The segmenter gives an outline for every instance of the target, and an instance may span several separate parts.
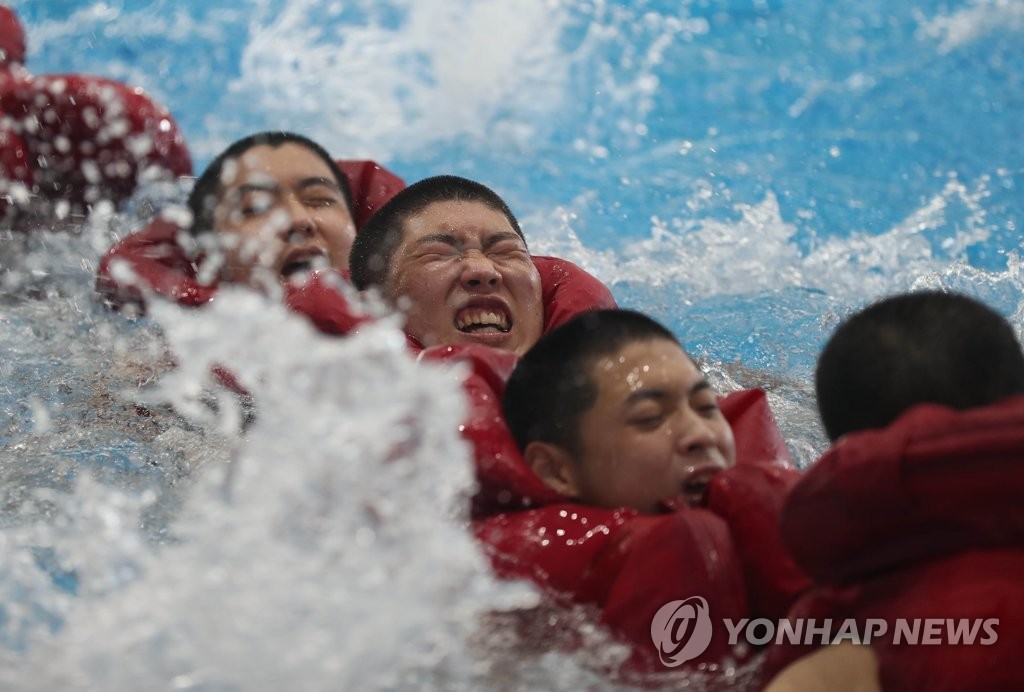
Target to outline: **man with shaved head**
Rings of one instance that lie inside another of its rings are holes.
[[[493,191],[480,183],[454,176],[437,176],[420,181],[400,192],[369,220],[354,241],[350,262],[353,283],[362,290],[376,285],[387,299],[404,311],[407,333],[425,347],[442,344],[478,344],[522,354],[538,340],[544,326],[541,278],[517,221],[505,202]]]

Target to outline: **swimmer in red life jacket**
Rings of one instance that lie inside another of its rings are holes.
[[[720,399],[672,333],[645,315],[625,310],[601,310],[577,316],[544,336],[520,359],[505,387],[471,399],[474,407],[465,434],[473,445],[480,489],[473,505],[473,527],[499,576],[532,580],[558,608],[579,605],[596,608],[599,622],[628,647],[629,656],[617,673],[628,680],[720,663],[733,654],[721,618],[780,617],[808,582],[783,551],[777,529],[778,508],[797,476],[761,391],[742,391]],[[703,599],[718,626],[692,657],[667,661],[651,637],[656,615],[664,605],[694,597]],[[503,436],[491,406],[500,397],[508,425]],[[549,620],[564,630],[568,620],[555,614]]]
[[[865,308],[839,326],[819,357],[815,378],[820,416],[832,445],[793,488],[782,511],[781,532],[791,556],[813,578],[813,586],[787,613],[791,622],[833,622],[832,637],[780,641],[769,651],[764,671],[773,692],[808,690],[1024,690],[1024,669],[1019,658],[1024,646],[1024,488],[1024,354],[1014,329],[1000,314],[971,297],[935,290],[891,296]],[[836,643],[836,629],[848,621],[857,635]]]
[[[25,67],[26,45],[24,33],[16,14],[8,7],[0,6],[0,212],[12,228],[24,230],[37,226],[50,227],[66,219],[84,216],[93,205],[106,201],[116,206],[130,197],[140,183],[173,179],[192,172],[192,163],[181,133],[169,111],[138,89],[103,77],[75,74],[32,75]]]
[[[250,136],[232,144],[211,163],[197,181],[188,199],[188,205],[193,217],[191,231],[198,240],[217,238],[215,243],[201,243],[211,251],[205,261],[215,264],[220,281],[257,286],[280,282],[319,269],[347,270],[349,252],[356,233],[352,210],[353,202],[348,180],[337,164],[320,145],[300,135],[283,132],[268,132]]]
[[[503,400],[507,421],[527,464],[547,485],[573,501],[589,506],[609,508],[630,508],[646,515],[681,506],[703,507],[709,482],[720,472],[736,465],[734,433],[718,406],[718,395],[669,331],[644,315],[626,310],[592,315],[544,342],[519,363],[508,382]],[[575,375],[565,377],[554,374],[558,362]],[[581,338],[571,340],[569,331]]]
[[[190,223],[158,217],[147,228],[123,238],[101,259],[96,288],[110,307],[140,311],[153,295],[196,307],[212,299],[220,282],[260,283],[263,287],[284,281],[287,306],[308,318],[325,334],[346,335],[367,318],[353,313],[346,298],[328,281],[290,282],[282,280],[326,266],[343,274],[350,260],[359,286],[367,287],[384,278],[379,271],[370,276],[371,263],[388,262],[402,242],[404,220],[423,210],[406,207],[432,188],[440,207],[458,217],[463,204],[453,202],[473,193],[504,207],[499,197],[482,186],[463,179],[439,178],[417,185],[393,205],[388,202],[405,186],[402,180],[372,161],[339,161],[337,167],[345,175],[339,179],[323,149],[299,135],[275,132],[252,135],[232,145],[205,170],[190,196]],[[515,293],[507,293],[503,280],[495,291],[489,278],[476,288],[473,302],[464,296],[468,319],[496,320],[500,323],[474,327],[483,333],[469,343],[529,345],[538,334],[582,311],[616,305],[610,292],[601,282],[566,259],[526,256],[531,266],[520,261],[515,277],[509,274]],[[431,272],[415,280],[417,303],[423,327],[410,332],[410,346],[419,351],[436,328],[436,319],[455,321],[443,300],[433,300],[459,280],[445,273]],[[467,204],[506,229],[505,246],[519,224],[486,204]],[[200,277],[195,228],[214,252],[207,259],[208,275]],[[310,166],[287,163],[287,179],[279,178],[278,167],[293,155]],[[358,228],[356,244],[347,259],[344,248]],[[369,263],[370,255],[382,252],[388,257]],[[436,185],[439,180],[460,181],[454,185]],[[453,327],[445,333],[452,338],[458,329]],[[396,222],[402,230],[391,232]]]
[[[196,182],[188,201],[190,216],[187,220],[161,214],[145,228],[121,239],[102,259],[97,274],[97,289],[107,304],[116,309],[142,310],[153,294],[191,307],[209,302],[221,282],[268,286],[285,278],[328,267],[342,273],[347,270],[349,250],[357,227],[405,184],[400,178],[371,161],[334,161],[320,145],[296,133],[273,131],[254,134],[234,142],[214,159]],[[325,293],[302,307],[315,312],[330,296]],[[200,277],[200,263],[207,271]],[[196,252],[201,244],[205,257]]]
[[[477,345],[491,347],[522,355],[544,332],[577,312],[615,305],[609,290],[574,264],[560,259],[531,256],[519,223],[505,202],[492,190],[477,182],[454,176],[438,176],[419,181],[399,193],[378,211],[358,233],[350,259],[353,284],[360,290],[375,287],[406,314],[406,333],[422,347],[441,345]]]

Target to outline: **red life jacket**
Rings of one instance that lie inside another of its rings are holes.
[[[7,216],[10,211],[16,208],[12,203],[17,192],[15,188],[20,185],[27,191],[32,189],[33,177],[28,148],[14,125],[0,107],[0,218]],[[21,65],[24,61],[26,49],[24,32],[16,13],[7,6],[0,5],[0,93],[6,91],[16,78],[15,75],[23,72]]]
[[[788,616],[857,620],[863,633],[867,618],[886,620],[888,632],[870,642],[879,662],[880,681],[885,690],[1024,689],[1024,668],[1018,658],[1024,647],[1024,444],[1024,397],[1013,397],[990,406],[961,411],[930,404],[914,407],[886,429],[864,431],[844,436],[804,475],[785,504],[782,522],[783,537],[794,558],[814,578],[815,588],[798,601]],[[898,621],[930,618],[941,619],[942,644],[895,645],[893,631]],[[950,644],[946,621],[969,627],[986,620],[998,620],[996,643]],[[786,644],[772,649],[764,671],[768,677],[815,647]]]
[[[26,44],[24,31],[19,19],[13,9],[5,5],[0,5],[0,68],[5,68],[15,65],[24,64],[26,53]]]
[[[0,139],[0,214],[25,206],[22,198],[15,194],[11,184],[20,184],[49,207],[59,202],[69,203],[69,211],[81,211],[103,199],[117,204],[128,198],[142,179],[161,177],[170,179],[192,173],[192,163],[180,131],[169,111],[140,90],[106,78],[74,74],[33,76],[22,66],[25,56],[25,35],[14,11],[0,6],[0,115],[3,121]]]
[[[806,586],[807,579],[784,554],[776,525],[783,498],[799,474],[790,465],[788,452],[760,389],[737,392],[722,398],[722,409],[732,426],[737,443],[737,467],[718,473],[710,485],[708,508],[686,509],[660,515],[641,515],[633,510],[596,508],[573,503],[543,483],[525,464],[503,419],[500,400],[516,359],[513,354],[479,346],[439,346],[426,349],[420,358],[435,360],[465,360],[473,368],[464,383],[471,409],[461,431],[473,449],[478,488],[471,505],[472,528],[500,577],[530,580],[559,606],[582,605],[596,608],[600,622],[630,648],[630,657],[620,672],[627,677],[671,670],[662,666],[651,637],[652,618],[665,603],[694,596],[705,597],[716,626],[708,650],[687,665],[718,662],[731,653],[720,618],[779,617]]]

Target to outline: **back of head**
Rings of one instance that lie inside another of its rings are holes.
[[[497,193],[480,183],[460,177],[444,175],[424,179],[400,191],[370,218],[357,235],[351,251],[350,262],[351,277],[354,284],[360,290],[373,286],[382,286],[385,282],[393,254],[403,240],[406,221],[432,204],[440,202],[479,202],[503,214],[517,234],[523,235],[517,220],[507,205]]]
[[[628,310],[599,310],[578,315],[545,335],[522,357],[509,379],[503,398],[503,407],[507,423],[519,449],[523,451],[530,442],[539,441],[554,443],[574,453],[580,450],[578,435],[579,418],[595,404],[598,392],[591,370],[596,360],[616,354],[632,342],[665,339],[678,344],[677,338],[665,327],[643,314]]]
[[[192,233],[200,233],[213,230],[213,214],[220,197],[225,169],[232,162],[254,147],[265,146],[276,148],[289,143],[297,144],[311,151],[324,161],[340,188],[351,213],[353,209],[353,199],[347,176],[341,170],[337,163],[326,150],[317,143],[302,135],[283,131],[266,131],[247,136],[231,144],[212,161],[197,180],[189,196],[187,203],[192,215]]]
[[[877,302],[849,318],[834,333],[819,358],[815,377],[819,412],[826,432],[831,440],[857,430],[886,427],[910,407],[922,403],[934,403],[961,410],[989,404],[1007,396],[1024,393],[1024,355],[1013,329],[1001,315],[974,299],[958,294],[929,291],[898,295]]]

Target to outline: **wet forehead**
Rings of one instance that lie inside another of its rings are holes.
[[[422,241],[445,240],[462,245],[476,247],[486,245],[493,237],[519,237],[504,214],[478,201],[444,201],[432,203],[406,220],[403,237],[403,245],[410,247]]]
[[[247,150],[233,162],[226,164],[222,180],[225,191],[236,189],[242,186],[253,186],[270,190],[282,187],[291,187],[299,184],[303,181],[322,179],[332,186],[337,185],[332,171],[319,155],[299,144],[286,143],[279,146],[259,145]]]
[[[666,339],[657,338],[641,341],[631,342],[614,354],[598,358],[591,367],[591,373],[598,390],[598,402],[610,406],[618,406],[628,401],[638,393],[649,390],[670,391],[673,395],[682,396],[704,380],[703,373],[677,344]]]

